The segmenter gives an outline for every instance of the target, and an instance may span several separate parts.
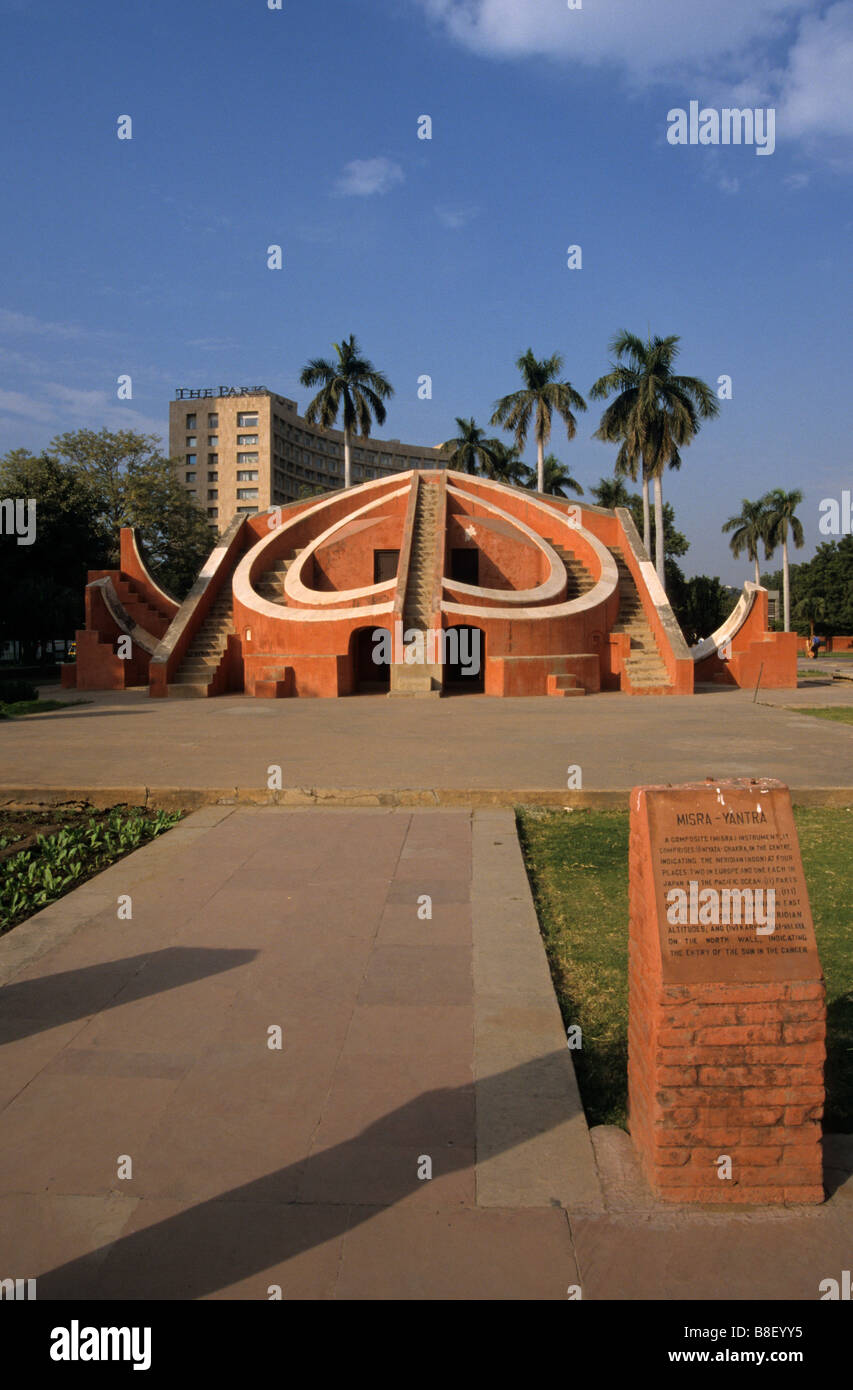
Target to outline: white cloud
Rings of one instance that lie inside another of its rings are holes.
[[[0,333],[32,334],[62,338],[77,338],[85,336],[84,330],[75,325],[50,322],[38,319],[34,316],[0,308]]]
[[[779,38],[789,20],[803,10],[803,0],[717,0],[712,4],[691,3],[687,14],[684,0],[587,0],[586,8],[571,10],[563,0],[417,0],[423,9],[459,42],[481,53],[504,57],[553,56],[594,64],[610,61],[626,68],[635,76],[648,78],[689,68],[704,70],[724,59],[743,59],[754,44]]]
[[[813,152],[821,153],[817,137],[829,137],[837,146],[823,151],[831,159],[838,156],[838,143],[853,138],[853,6],[849,0],[836,0],[821,16],[819,0],[717,0],[711,5],[691,0],[587,0],[583,8],[574,11],[562,0],[413,0],[456,41],[481,55],[496,58],[547,58],[590,65],[612,64],[637,87],[659,82],[678,83],[692,97],[713,105],[773,105],[778,108],[777,137],[812,138]]]
[[[14,415],[19,415],[40,422],[46,422],[55,418],[53,409],[42,399],[27,395],[22,392],[0,390],[0,409]]]
[[[737,177],[733,177],[723,174],[718,178],[717,185],[720,191],[729,194],[736,194],[740,188],[740,181]]]
[[[478,215],[479,208],[473,207],[436,206],[434,210],[437,217],[442,224],[449,229],[457,230],[465,226]]]
[[[853,7],[846,1],[834,4],[822,17],[811,15],[803,20],[796,42],[790,52],[787,71],[783,80],[782,122],[795,135],[823,135],[853,137]]]
[[[386,192],[403,181],[404,175],[400,166],[392,161],[383,157],[350,161],[344,168],[335,185],[335,192],[340,196],[369,196]]]

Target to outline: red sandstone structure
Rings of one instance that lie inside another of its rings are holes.
[[[634,788],[631,797],[629,976],[629,1128],[646,1177],[655,1194],[666,1201],[729,1204],[818,1203],[824,1200],[821,1138],[824,1101],[825,992],[788,790],[780,782],[736,780],[675,787]]]
[[[77,664],[63,668],[63,683],[85,690],[148,684],[151,696],[214,696],[235,690],[261,697],[332,697],[385,690],[390,695],[435,695],[456,687],[498,696],[550,695],[565,698],[612,689],[634,694],[691,694],[696,680],[795,687],[797,635],[767,632],[767,591],[748,584],[737,608],[719,632],[690,651],[626,509],[613,511],[444,470],[412,470],[234,520],[220,537],[187,598],[178,606],[148,575],[132,531],[123,531],[120,570],[90,572],[86,598],[86,629],[78,634]]]

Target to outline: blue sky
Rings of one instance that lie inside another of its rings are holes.
[[[262,0],[191,0],[130,6],[95,0],[0,0],[6,58],[0,129],[8,188],[0,230],[0,449],[39,448],[64,429],[129,427],[164,436],[174,387],[258,383],[307,403],[297,377],[305,361],[352,331],[396,388],[382,436],[432,444],[452,435],[457,414],[487,425],[495,399],[517,386],[515,360],[524,349],[565,355],[565,375],[583,395],[608,365],[607,340],[622,328],[682,336],[681,369],[712,382],[730,375],[733,392],[663,484],[691,545],[683,566],[739,584],[752,570],[731,558],[720,523],[770,486],[804,489],[805,559],[818,543],[818,502],[852,487],[849,342],[853,153],[853,4],[788,0],[583,0],[579,11],[560,0],[285,0],[279,12]],[[774,108],[777,146],[770,157],[749,146],[672,146],[665,139],[669,109],[707,105]],[[613,449],[592,439],[602,407],[592,401],[571,445],[557,428],[551,446],[586,487],[612,470]],[[133,401],[116,400],[116,377],[131,374]],[[583,269],[567,269],[568,245],[582,246]],[[270,244],[282,246],[283,270],[266,268]],[[417,139],[419,115],[432,117],[433,140]],[[132,116],[132,141],[116,139],[121,115]],[[432,376],[432,400],[418,400],[418,377]]]

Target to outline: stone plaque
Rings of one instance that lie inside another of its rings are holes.
[[[788,788],[776,781],[728,780],[676,787],[645,788],[655,900],[660,936],[663,982],[668,983],[818,980],[822,976]]]

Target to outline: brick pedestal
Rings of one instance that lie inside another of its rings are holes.
[[[825,996],[787,789],[777,782],[736,782],[634,790],[631,800],[629,1006],[629,1114],[631,1135],[650,1185],[663,1200],[716,1203],[810,1203],[823,1201],[821,1131],[824,1097]],[[701,888],[773,887],[775,895],[775,930],[758,934],[750,924],[671,925],[667,893],[681,880],[695,884],[694,905]],[[717,1176],[725,1156],[731,1160],[731,1178]]]

